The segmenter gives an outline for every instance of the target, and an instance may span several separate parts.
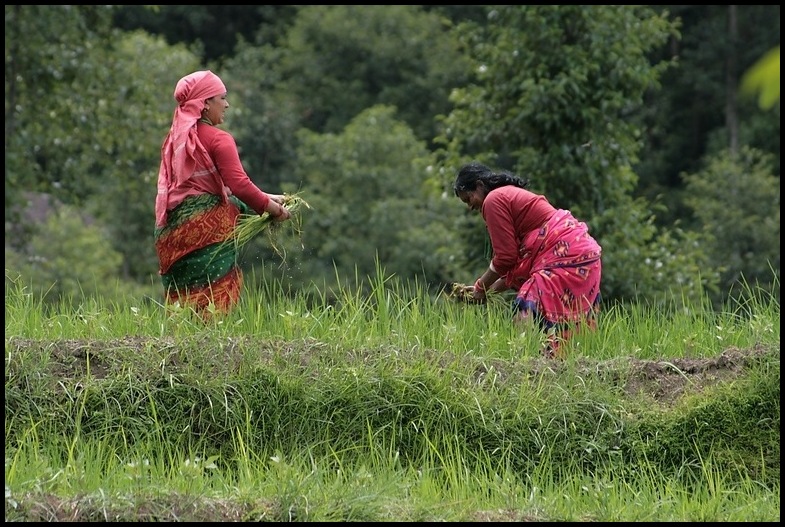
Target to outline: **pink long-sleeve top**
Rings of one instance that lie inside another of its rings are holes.
[[[516,267],[519,261],[524,239],[528,233],[543,226],[557,210],[543,196],[515,186],[504,186],[492,190],[487,194],[482,207],[482,215],[485,221],[493,250],[491,264],[498,274],[503,277]]]
[[[224,186],[228,188],[230,192],[260,214],[264,213],[270,199],[268,195],[257,187],[250,179],[242,165],[235,140],[229,133],[216,127],[199,121],[197,125],[197,133],[200,141],[214,162]],[[195,174],[179,187],[171,191],[168,197],[168,204],[167,209],[171,210],[188,196],[206,193],[220,195],[224,193],[214,178],[207,175],[201,177]]]

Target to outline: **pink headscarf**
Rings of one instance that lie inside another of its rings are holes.
[[[180,79],[175,88],[174,97],[178,104],[175,110],[170,130],[162,146],[155,209],[157,227],[165,226],[169,193],[188,179],[198,170],[205,170],[216,175],[216,168],[198,138],[196,124],[201,115],[205,100],[227,92],[225,86],[219,77],[210,71],[206,70],[192,73]]]

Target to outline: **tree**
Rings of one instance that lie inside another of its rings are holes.
[[[168,44],[173,45],[180,44],[199,51],[200,62],[207,64],[218,64],[234,55],[237,44],[244,40],[252,40],[255,34],[261,34],[265,40],[273,39],[281,28],[287,25],[300,6],[287,5],[120,5],[115,12],[113,20],[116,27],[129,32],[143,30],[148,33],[163,37]]]
[[[774,171],[779,174],[779,110],[762,112],[752,98],[738,92],[741,76],[767,51],[780,43],[780,5],[745,5],[733,6],[711,5],[665,5],[649,7],[669,15],[680,26],[680,33],[672,37],[668,45],[651,51],[652,60],[677,60],[679,65],[664,72],[661,79],[664,89],[650,92],[646,97],[644,143],[639,162],[634,168],[641,178],[635,194],[653,200],[665,194],[671,204],[669,213],[658,215],[658,225],[667,225],[680,218],[689,216],[690,212],[681,199],[684,188],[681,174],[696,172],[705,164],[704,157],[710,157],[727,149],[747,145],[775,155]]]
[[[251,176],[260,178],[257,183],[278,189],[297,164],[294,154],[297,139],[296,130],[303,127],[318,133],[338,133],[363,110],[378,104],[392,106],[421,140],[430,141],[436,133],[433,116],[449,109],[449,93],[452,88],[464,84],[467,78],[468,64],[450,30],[451,22],[437,10],[426,11],[419,6],[332,6],[312,5],[300,7],[289,29],[276,41],[270,43],[266,32],[252,44],[240,43],[236,55],[225,63],[226,80],[239,110],[230,119]]]
[[[97,297],[112,298],[117,290],[118,271],[123,257],[112,249],[105,232],[97,225],[90,225],[73,207],[61,206],[54,209],[32,237],[25,253],[6,250],[6,275],[17,273],[25,283],[29,283],[36,298],[52,303],[70,299],[77,304],[86,297]]]
[[[362,280],[375,275],[378,261],[388,273],[407,279],[419,276],[431,285],[437,287],[450,279],[450,263],[458,249],[454,229],[450,222],[450,208],[459,208],[454,202],[447,203],[425,188],[427,149],[406,124],[397,119],[394,107],[376,106],[362,112],[348,124],[342,134],[319,134],[305,130],[301,131],[297,175],[301,178],[306,200],[312,205],[303,228],[304,244],[311,263],[306,276],[318,282],[331,283],[336,275],[344,277],[358,276]]]
[[[772,156],[745,146],[737,155],[728,150],[708,160],[705,167],[696,173],[684,175],[686,188],[685,202],[692,210],[698,222],[698,228],[712,243],[707,248],[710,259],[722,265],[721,288],[727,292],[744,282],[768,288],[779,283],[780,257],[780,179],[772,174]]]
[[[544,192],[556,207],[568,208],[588,223],[603,247],[603,295],[612,299],[626,299],[643,292],[653,295],[667,291],[670,283],[658,279],[659,273],[674,277],[687,258],[696,269],[703,261],[699,247],[680,258],[653,258],[663,247],[653,245],[664,237],[652,225],[653,215],[645,202],[631,198],[638,179],[632,168],[641,147],[640,111],[647,91],[658,88],[658,79],[669,63],[649,64],[649,53],[676,31],[676,25],[644,6],[494,6],[491,23],[485,26],[467,25],[458,28],[475,63],[476,81],[465,89],[453,90],[454,110],[444,118],[443,150],[437,154],[451,179],[460,164],[473,158],[532,178],[534,190]],[[693,276],[696,286],[686,290],[699,294],[699,276]],[[653,268],[655,260],[674,268]]]
[[[90,118],[96,92],[103,88],[92,80],[92,75],[99,66],[87,58],[94,49],[111,47],[111,6],[70,6],[6,5],[5,10],[5,179],[6,225],[17,222],[22,191],[43,191],[53,193],[63,202],[78,202],[90,187],[90,174],[81,171],[72,162],[76,151],[83,149],[94,135],[93,122]],[[13,238],[10,243],[14,246],[24,243],[24,237]]]

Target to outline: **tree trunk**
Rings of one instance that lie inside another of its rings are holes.
[[[737,5],[729,5],[729,21],[729,37],[730,45],[727,53],[726,64],[726,126],[728,131],[729,145],[730,152],[734,157],[738,154],[739,146],[739,127],[737,97],[738,84],[739,80],[737,71],[738,55],[737,51],[738,47],[738,30]]]

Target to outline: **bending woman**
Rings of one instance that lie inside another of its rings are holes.
[[[526,190],[528,181],[504,172],[496,173],[486,166],[475,162],[463,166],[458,172],[454,185],[454,193],[472,210],[480,211],[487,227],[493,253],[489,268],[475,281],[473,295],[476,301],[485,301],[487,290],[500,291],[511,289],[518,291],[514,303],[515,318],[520,323],[535,321],[550,336],[544,354],[551,357],[559,354],[559,343],[570,337],[573,331],[584,323],[593,329],[596,325],[595,314],[600,303],[601,247],[589,234],[587,225],[575,219],[570,211],[553,207],[545,197]]]
[[[290,218],[290,212],[283,205],[283,195],[265,193],[252,182],[242,166],[234,137],[216,126],[224,121],[225,110],[229,107],[226,88],[218,76],[208,70],[194,72],[180,79],[175,88],[174,97],[177,103],[170,130],[162,145],[155,211],[156,216],[155,245],[159,261],[159,272],[165,291],[165,301],[191,307],[205,318],[212,312],[227,312],[239,301],[243,280],[234,244],[224,242],[231,240],[239,214],[268,213],[278,222]]]

